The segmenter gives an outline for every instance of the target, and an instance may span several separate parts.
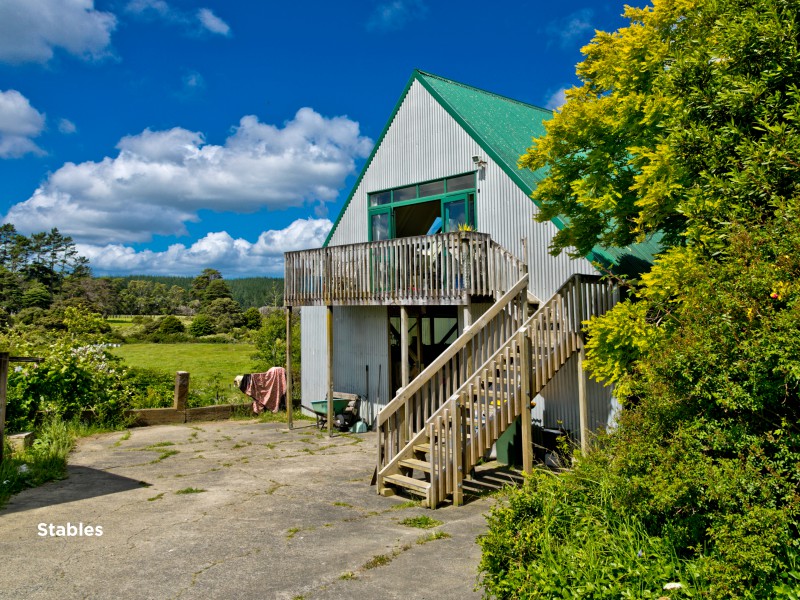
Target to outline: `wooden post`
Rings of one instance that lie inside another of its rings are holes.
[[[327,306],[326,330],[327,336],[327,357],[328,375],[327,398],[327,428],[329,437],[332,437],[333,417],[334,419],[333,408],[333,394],[334,390],[333,363],[333,305]]]
[[[531,358],[532,350],[530,337],[525,329],[521,328],[518,333],[518,342],[520,354],[521,382],[521,400],[520,415],[522,434],[523,468],[524,472],[529,474],[533,472],[533,453],[531,409],[530,384],[531,376]]]
[[[185,411],[187,407],[187,402],[189,387],[190,372],[178,371],[176,374],[174,392],[174,403],[173,408],[178,411]]]
[[[452,468],[453,506],[459,506],[463,504],[463,495],[464,463],[463,459],[464,453],[464,447],[462,434],[463,418],[463,411],[461,408],[460,399],[456,398],[452,402],[451,418],[452,446]]]
[[[292,315],[292,307],[287,305],[286,310],[286,399],[287,421],[289,430],[293,428],[293,391],[292,368],[292,325],[291,321]]]
[[[581,445],[581,451],[585,454],[588,450],[589,441],[588,436],[588,410],[586,388],[586,378],[583,366],[585,355],[584,337],[582,331],[582,322],[584,315],[584,304],[582,278],[578,275],[575,282],[576,306],[577,310],[576,323],[573,324],[578,345],[579,345],[577,363],[578,389],[579,415],[579,421]]]
[[[3,459],[5,423],[6,413],[7,389],[7,381],[9,366],[9,353],[5,352],[0,352],[0,463]]]
[[[416,346],[417,360],[418,369],[417,367],[417,375],[423,371],[425,367],[422,358],[422,311],[418,306],[416,321],[416,326],[417,342]]]
[[[589,450],[588,410],[586,388],[586,376],[583,368],[583,364],[585,357],[585,349],[583,343],[581,342],[577,363],[578,377],[578,388],[579,414],[581,437],[581,450],[584,454]]]
[[[401,350],[401,387],[404,388],[409,385],[409,367],[408,363],[409,355],[408,324],[408,309],[404,306],[400,306],[400,332],[401,338],[400,342]]]
[[[466,370],[463,381],[466,381],[474,372],[474,337],[469,339],[469,340],[465,348],[466,354]],[[471,299],[468,297],[467,301],[463,308],[463,328],[462,333],[468,329],[472,324]]]

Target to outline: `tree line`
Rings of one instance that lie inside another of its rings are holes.
[[[217,269],[207,269],[195,278],[160,276],[93,277],[88,259],[79,255],[72,238],[61,233],[57,228],[27,236],[18,232],[12,223],[0,225],[0,323],[4,323],[13,316],[27,317],[49,309],[78,304],[105,316],[116,314],[142,315],[195,314],[209,301],[224,297],[235,303],[241,311],[254,307],[282,305],[283,279],[259,277],[225,280]]]

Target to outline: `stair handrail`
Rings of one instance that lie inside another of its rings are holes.
[[[522,413],[522,403],[539,393],[553,377],[558,368],[582,345],[582,325],[590,316],[603,313],[618,301],[618,289],[612,285],[612,294],[602,294],[595,298],[597,306],[590,306],[583,284],[598,284],[602,277],[577,274],[570,278],[546,303],[542,305],[478,368],[462,384],[428,419],[425,427],[408,441],[406,448],[419,444],[428,436],[431,448],[430,456],[431,482],[430,502],[432,507],[447,494],[453,493],[455,504],[460,503],[459,487],[465,473],[477,464],[477,460],[499,437],[505,429],[496,428],[499,434],[478,436],[482,441],[481,448],[474,445],[475,435],[470,441],[457,448],[448,434],[440,440],[433,439],[430,433],[437,427],[443,427],[458,437],[460,432],[477,431],[482,424],[485,428],[491,419],[485,414],[484,423],[461,423],[462,408],[467,404],[461,399],[473,395],[473,390],[481,390],[481,378],[494,371],[498,360],[503,356],[507,362],[511,351],[517,352],[514,346],[520,346],[520,339],[526,338],[547,352],[522,347],[522,352],[530,353],[526,371],[528,391],[523,399],[516,384],[506,401],[516,401],[516,405],[500,406],[500,413],[505,414],[506,426]],[[403,453],[397,453],[378,473],[379,479],[402,459]],[[550,318],[556,309],[562,316],[560,323],[568,327],[560,327]],[[448,425],[451,417],[459,417],[458,426]],[[446,481],[441,481],[441,473],[450,473]],[[473,405],[470,419],[474,421],[476,412]],[[553,361],[560,363],[553,369]]]
[[[504,338],[499,340],[485,339],[483,345],[472,343],[485,328],[516,330],[522,321],[521,295],[527,295],[528,276],[524,273],[517,283],[507,292],[485,313],[472,324],[438,357],[405,387],[399,390],[397,394],[379,413],[377,419],[378,443],[378,466],[379,470],[405,445],[407,440],[425,427],[426,420],[472,372],[471,363],[476,356],[480,359],[493,352],[495,343],[502,343]],[[447,383],[436,393],[430,394],[425,398],[417,398],[423,388],[439,381],[440,385],[449,376]],[[402,423],[392,423],[400,418]],[[512,307],[515,298],[517,303]]]
[[[378,426],[384,423],[391,413],[401,406],[406,398],[419,390],[430,377],[467,345],[484,326],[488,322],[500,313],[527,285],[528,276],[526,274],[485,313],[462,333],[453,343],[405,387],[400,389],[397,394],[378,414]]]

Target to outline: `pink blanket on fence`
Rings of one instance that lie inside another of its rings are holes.
[[[273,367],[265,373],[255,373],[251,374],[245,393],[254,399],[253,406],[253,410],[257,414],[265,410],[269,410],[274,413],[278,411],[281,399],[285,396],[286,390],[286,373],[284,368],[280,367]]]

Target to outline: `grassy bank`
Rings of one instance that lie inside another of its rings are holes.
[[[233,385],[233,380],[236,375],[251,372],[253,362],[251,357],[255,350],[254,345],[245,343],[233,344],[144,344],[127,344],[112,350],[114,354],[122,358],[127,366],[167,373],[173,376],[178,371],[186,371],[190,373],[190,406],[244,402],[248,399]],[[168,390],[166,394],[159,394],[160,400],[156,399],[154,394],[152,402],[141,407],[169,406],[171,402]]]

